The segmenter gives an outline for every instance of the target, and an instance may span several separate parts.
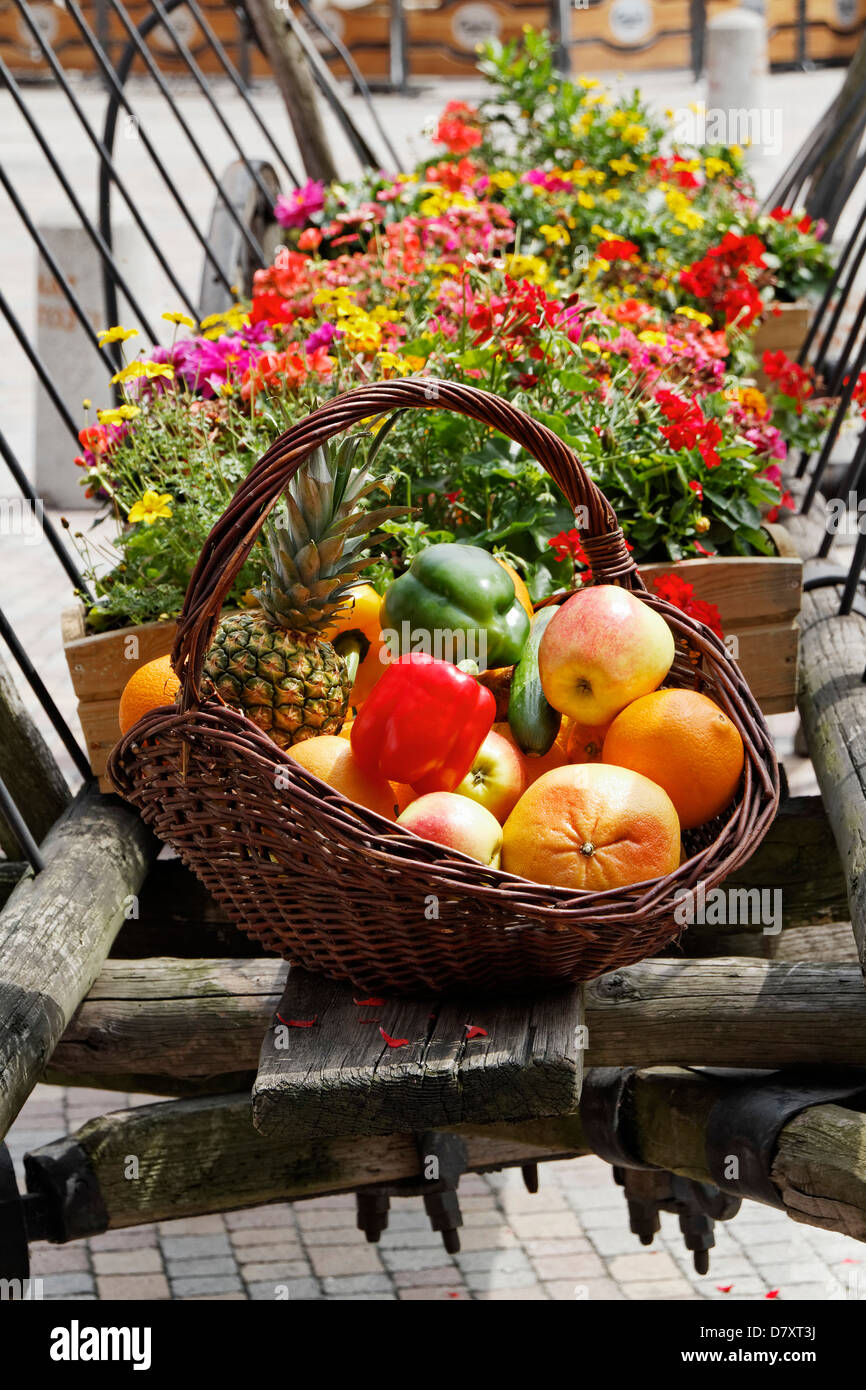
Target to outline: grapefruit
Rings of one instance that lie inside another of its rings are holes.
[[[643,775],[618,767],[589,763],[559,767],[542,775],[522,796],[504,826],[501,867],[507,872],[538,882],[578,890],[604,891],[670,874],[680,862],[680,828],[676,810],[667,793]]]

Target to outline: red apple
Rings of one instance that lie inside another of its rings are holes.
[[[614,585],[597,585],[581,590],[561,605],[544,632],[539,649],[539,674],[544,694],[551,705],[577,723],[593,726],[608,724],[623,708],[634,700],[659,688],[674,660],[675,646],[672,631],[658,612],[624,588]]]
[[[423,838],[462,852],[490,867],[498,868],[502,843],[502,827],[488,809],[467,797],[453,792],[436,792],[423,795],[409,805],[397,819],[397,824],[403,826]]]
[[[499,734],[491,730],[478,750],[468,774],[455,789],[456,793],[471,799],[487,809],[502,824],[528,785],[524,758],[514,745]]]

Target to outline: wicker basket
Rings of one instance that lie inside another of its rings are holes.
[[[108,765],[113,783],[197,875],[238,925],[265,947],[335,979],[348,979],[360,989],[406,993],[467,987],[502,990],[581,981],[656,953],[681,931],[674,918],[677,889],[716,886],[747,860],[775,816],[779,792],[778,770],[768,729],[739,670],[710,630],[645,590],[610,506],[588,477],[573,452],[548,429],[495,395],[451,382],[406,378],[363,387],[326,403],[279,438],[248,476],[211,534],[189,585],[172,659],[182,681],[178,708],[151,711],[116,745]],[[243,715],[212,699],[202,703],[197,693],[204,659],[232,581],[249,554],[264,520],[303,459],[328,438],[381,411],[406,408],[448,408],[501,431],[535,455],[573,507],[589,516],[584,542],[595,582],[623,584],[663,615],[675,634],[677,653],[667,684],[703,690],[715,699],[741,732],[745,747],[745,772],[736,802],[717,822],[685,837],[687,858],[672,875],[616,890],[581,893],[522,880],[431,843],[349,801],[303,770]]]

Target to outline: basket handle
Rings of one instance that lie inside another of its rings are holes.
[[[628,552],[613,509],[589,477],[573,450],[547,427],[498,396],[469,385],[432,378],[402,378],[372,383],[345,393],[325,403],[282,434],[249,473],[209,535],[190,580],[170,659],[182,682],[181,708],[187,710],[198,701],[203,662],[214,635],[224,600],[249,555],[264,522],[302,462],[320,445],[349,427],[384,411],[409,408],[444,408],[493,427],[526,449],[544,468],[574,509],[585,508],[586,525],[581,537],[596,582],[618,582],[635,589],[644,588],[636,567]]]

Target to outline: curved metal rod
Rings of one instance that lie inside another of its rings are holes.
[[[352,80],[371,116],[389,157],[391,158],[395,172],[400,169],[400,159],[394,148],[374,106],[368,84],[350,51],[339,36],[311,6],[307,0],[298,0],[298,4],[312,24],[330,44],[349,70]]]

